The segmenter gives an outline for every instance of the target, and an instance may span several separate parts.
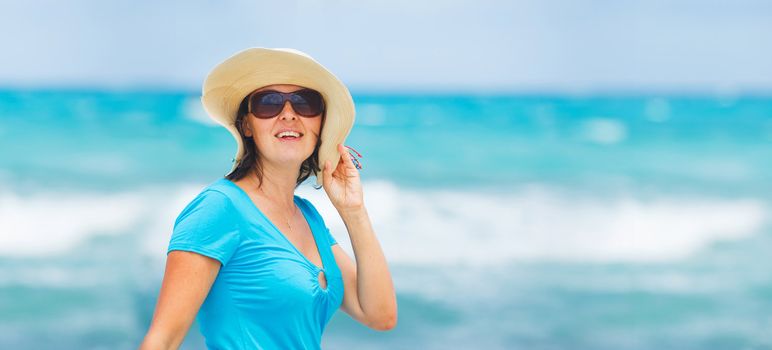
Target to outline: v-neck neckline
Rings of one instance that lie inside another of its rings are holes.
[[[222,178],[222,180],[233,186],[251,205],[255,210],[273,229],[307,264],[316,269],[316,271],[325,271],[326,276],[326,270],[324,266],[324,257],[319,247],[319,242],[316,234],[310,221],[309,221],[302,204],[297,196],[298,195],[293,195],[293,201],[299,208],[309,228],[314,239],[314,242],[322,264],[321,268],[309,260],[278,228],[260,209],[243,189],[232,181],[226,178]]]

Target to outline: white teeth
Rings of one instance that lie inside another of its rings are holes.
[[[300,135],[299,133],[291,131],[285,131],[275,135],[280,138],[284,136],[290,136],[299,137]]]

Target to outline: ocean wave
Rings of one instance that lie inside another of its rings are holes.
[[[757,198],[681,197],[669,194],[654,195],[645,199],[627,195],[590,197],[572,194],[546,185],[533,185],[493,193],[480,191],[444,189],[406,189],[384,181],[369,181],[364,184],[366,206],[377,236],[388,259],[396,263],[427,265],[480,265],[522,261],[643,262],[680,260],[717,241],[742,239],[760,232],[769,219],[769,204]],[[188,183],[173,187],[150,186],[119,193],[46,192],[23,196],[5,190],[0,195],[0,256],[43,256],[66,251],[92,236],[125,234],[137,236],[143,250],[139,253],[159,260],[163,260],[175,217],[205,184]],[[301,186],[296,194],[308,199],[317,207],[334,236],[352,257],[353,253],[346,227],[323,191]]]
[[[201,186],[194,185],[184,185],[177,188],[146,187],[131,191],[113,193],[78,191],[42,191],[29,194],[23,194],[0,189],[0,241],[0,256],[22,257],[27,256],[44,256],[66,252],[91,237],[130,234],[154,237],[162,237],[170,231],[177,214],[184,205],[184,200]]]
[[[388,182],[373,182],[365,185],[367,207],[377,235],[388,258],[393,261],[415,264],[447,265],[458,264],[494,264],[515,261],[651,262],[683,259],[716,241],[742,239],[759,232],[768,220],[769,208],[767,202],[752,198],[729,199],[710,197],[681,197],[665,194],[646,199],[637,198],[631,195],[620,195],[613,198],[577,196],[547,185],[530,185],[522,189],[492,193],[450,190],[404,190]],[[318,207],[335,237],[351,253],[350,245],[345,226],[323,193],[308,192],[308,197]]]

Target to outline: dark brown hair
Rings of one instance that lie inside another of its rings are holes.
[[[260,162],[260,155],[253,138],[245,136],[243,129],[244,118],[249,115],[247,95],[242,101],[238,110],[235,125],[241,137],[244,147],[244,154],[236,169],[224,177],[232,181],[238,180],[248,175],[251,169],[254,169],[259,181],[259,186],[262,186],[262,178],[263,174]],[[319,135],[313,153],[301,165],[299,175],[296,181],[296,188],[314,173],[314,168],[317,172],[317,176],[322,176],[321,169],[318,163],[318,154],[321,143],[321,128],[323,128],[326,115],[326,109],[322,115],[322,121]],[[323,187],[314,185],[312,186],[317,190]]]

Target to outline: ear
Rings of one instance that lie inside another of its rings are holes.
[[[247,119],[243,119],[242,122],[242,129],[245,137],[251,137],[253,136],[249,123],[245,120]]]

